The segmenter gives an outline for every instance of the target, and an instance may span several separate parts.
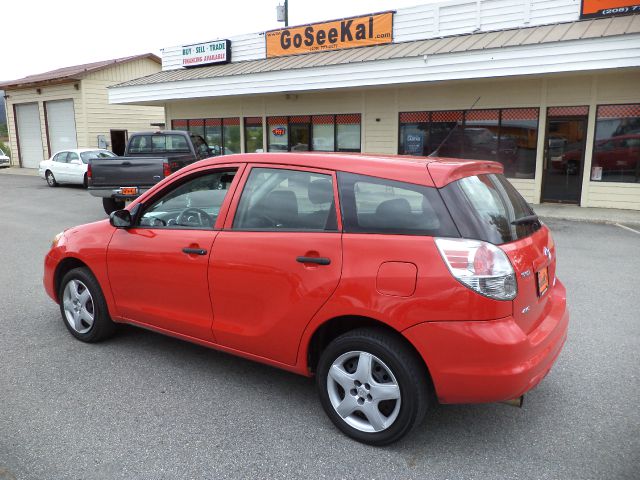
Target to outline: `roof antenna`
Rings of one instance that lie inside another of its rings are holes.
[[[444,139],[433,152],[428,155],[428,157],[435,157],[439,156],[439,152],[441,148],[447,141],[450,137],[453,132],[457,129],[458,125],[456,122],[456,125],[452,128]],[[479,101],[481,97],[479,96],[467,111],[471,111]]]

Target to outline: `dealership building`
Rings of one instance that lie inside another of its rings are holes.
[[[501,161],[508,178],[530,203],[561,202],[583,206],[640,210],[640,8],[627,0],[525,0],[517,3],[506,0],[457,0],[251,34],[162,50],[162,71],[110,87],[109,102],[120,105],[164,106],[167,125],[201,134],[217,154],[270,151],[336,151],[381,154],[429,155]]]

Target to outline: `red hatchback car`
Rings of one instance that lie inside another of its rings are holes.
[[[325,412],[340,430],[359,441],[379,445],[396,441],[421,421],[431,403],[479,403],[518,399],[548,374],[566,339],[568,323],[565,288],[556,277],[555,247],[550,233],[503,175],[499,163],[421,158],[289,153],[232,155],[201,161],[174,173],[109,219],[72,228],[57,235],[45,260],[44,286],[59,306],[66,327],[77,339],[92,343],[112,335],[116,323],[133,324],[315,378]]]

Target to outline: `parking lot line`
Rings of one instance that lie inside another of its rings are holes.
[[[634,229],[624,225],[617,223],[613,224],[621,228],[632,232],[638,234],[640,234],[640,231]]]

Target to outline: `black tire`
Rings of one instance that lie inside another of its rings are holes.
[[[334,339],[321,354],[316,374],[316,382],[322,406],[331,420],[343,433],[360,442],[377,446],[389,444],[398,440],[404,436],[416,425],[422,422],[430,402],[429,388],[430,384],[428,373],[419,358],[402,339],[382,330],[371,328],[363,328],[348,332]],[[371,358],[371,382],[358,382],[357,377],[361,379],[358,366],[362,358]],[[328,378],[329,372],[335,362],[340,366],[340,375],[347,373],[341,379],[349,384],[349,391],[332,378]],[[399,390],[399,398],[392,400],[376,400],[380,385],[387,388],[387,392]],[[365,428],[375,428],[374,424],[365,413],[365,408],[384,421],[378,431],[364,431]],[[342,404],[346,399],[350,405],[346,411],[354,410],[344,418],[337,411],[332,402]],[[361,411],[353,402],[363,406]],[[352,364],[357,356],[356,365]]]
[[[110,317],[104,296],[98,282],[89,269],[82,267],[68,271],[62,279],[58,294],[62,319],[69,332],[75,337],[83,342],[92,343],[101,341],[110,337],[115,333],[116,327]],[[93,317],[91,324],[83,319],[83,313]],[[89,301],[81,299],[86,296],[85,289],[89,295]],[[77,317],[73,314],[77,306],[78,312]],[[66,291],[68,284],[70,288]],[[77,299],[78,304],[74,303]]]
[[[85,172],[83,179],[83,186],[85,189],[88,188],[88,177],[86,173]]]
[[[102,199],[103,203],[103,208],[107,215],[110,215],[113,211],[120,210],[125,208],[125,202],[109,197]]]
[[[45,173],[45,177],[48,185],[50,187],[57,187],[58,185],[57,181],[56,181],[55,177],[51,171],[47,170]]]

